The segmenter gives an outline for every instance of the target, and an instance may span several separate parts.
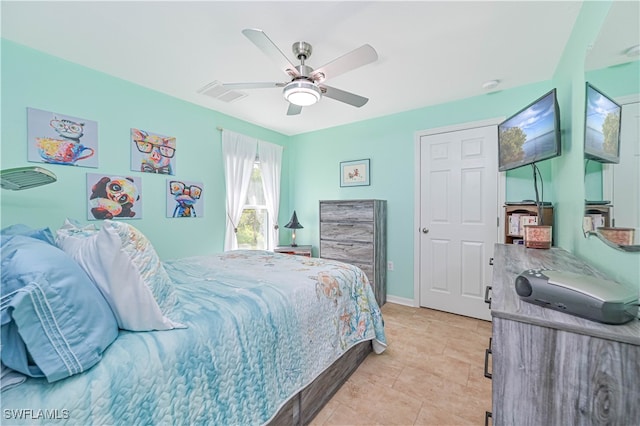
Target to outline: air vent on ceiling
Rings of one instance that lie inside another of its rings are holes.
[[[221,82],[217,81],[213,81],[199,89],[197,92],[210,97],[229,103],[245,97],[248,95],[242,92],[228,89],[223,86]]]

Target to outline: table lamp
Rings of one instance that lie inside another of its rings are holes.
[[[297,247],[297,245],[295,241],[296,235],[296,229],[302,229],[303,227],[298,221],[297,216],[295,210],[294,211],[290,221],[285,225],[285,229],[286,228],[292,229],[292,241],[291,246],[293,247]]]

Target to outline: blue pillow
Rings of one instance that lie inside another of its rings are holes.
[[[46,377],[50,383],[84,371],[96,364],[100,360],[105,349],[116,339],[118,332],[117,322],[108,304],[82,268],[59,248],[41,239],[19,234],[9,235],[3,232],[0,236],[1,260],[1,330],[2,348],[0,356],[3,364],[12,369],[32,377]]]
[[[16,224],[3,228],[0,232],[0,234],[5,235],[21,235],[39,239],[55,246],[55,240],[51,231],[49,228],[34,229],[26,225],[22,224]]]

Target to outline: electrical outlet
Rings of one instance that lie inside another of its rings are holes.
[[[393,271],[394,269],[394,263],[391,261],[389,261],[388,264],[388,269],[389,271]]]

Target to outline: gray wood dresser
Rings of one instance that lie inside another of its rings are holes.
[[[355,265],[361,268],[367,276],[374,291],[377,302],[381,307],[386,301],[386,200],[369,200],[326,200],[320,201],[320,242],[319,257],[337,260]]]
[[[636,319],[624,325],[607,325],[541,307],[520,300],[515,290],[515,276],[528,269],[552,269],[585,274],[606,278],[603,274],[563,249],[537,250],[514,245],[496,244],[490,303],[493,323],[493,333],[490,352],[492,359],[492,420],[494,425],[622,425],[640,425],[640,321]]]

